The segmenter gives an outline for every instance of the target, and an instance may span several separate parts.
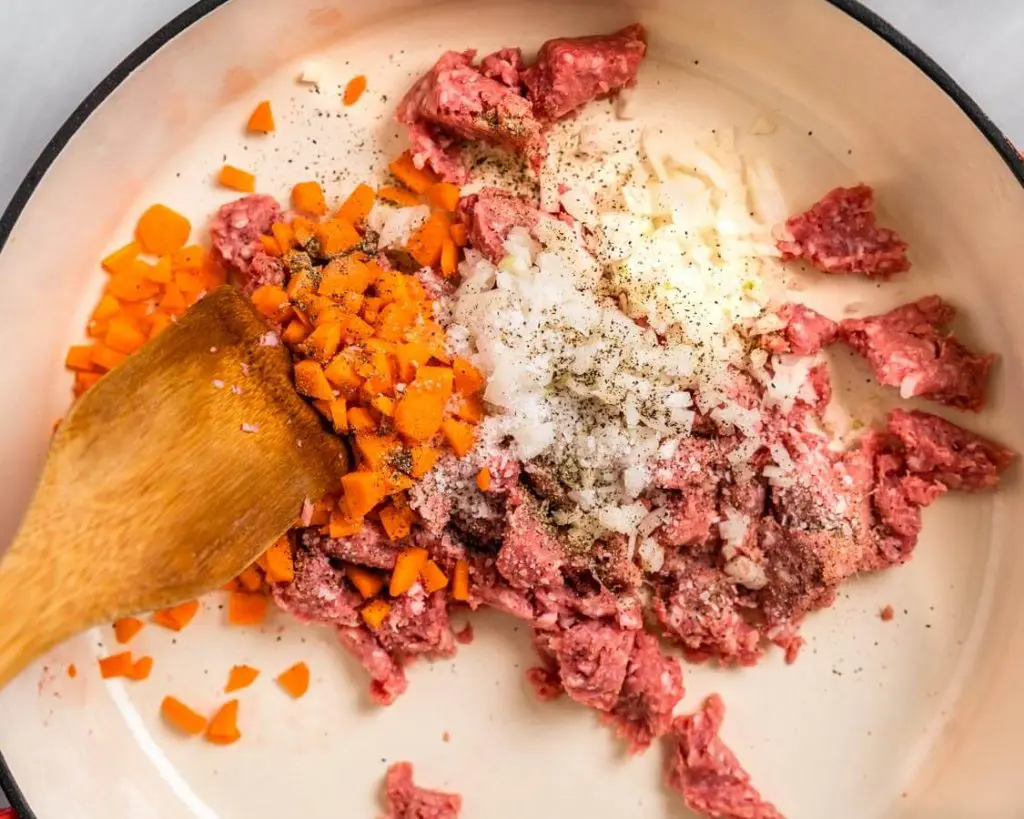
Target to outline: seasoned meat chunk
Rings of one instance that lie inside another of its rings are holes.
[[[973,352],[952,335],[941,331],[955,316],[955,309],[938,296],[929,296],[882,315],[842,321],[839,331],[841,339],[868,361],[879,383],[899,389],[903,398],[922,397],[964,410],[979,411],[984,405],[989,370],[996,357],[992,355],[980,355]]]
[[[594,621],[583,621],[564,630],[539,632],[535,636],[537,647],[547,664],[552,678],[556,672],[566,694],[579,702],[602,711],[611,711],[617,703],[626,678],[628,666],[637,632]]]
[[[787,353],[796,355],[811,356],[816,354],[832,343],[838,335],[839,325],[825,316],[810,308],[798,303],[789,303],[782,306],[777,312],[778,317],[786,324],[779,332],[762,336],[761,343],[764,348],[774,353]]]
[[[458,819],[462,805],[462,798],[457,794],[447,793],[423,788],[416,785],[413,780],[413,766],[407,762],[400,762],[389,766],[384,785],[384,794],[388,812],[379,819]]]
[[[668,732],[672,723],[672,712],[684,694],[682,671],[679,661],[662,653],[657,637],[638,631],[628,665],[626,678],[616,704],[607,718],[628,743],[631,753],[638,753],[648,748],[652,741]]]
[[[460,212],[469,222],[469,244],[496,265],[506,256],[505,242],[514,227],[522,227],[532,232],[540,221],[541,213],[533,202],[498,188],[484,188],[478,193],[464,198],[460,204]]]
[[[281,219],[281,208],[272,196],[253,194],[222,206],[212,220],[209,228],[215,257],[239,278],[245,292],[250,293],[262,285],[268,284],[281,285],[285,279],[285,268],[282,260],[268,254],[259,239],[260,235],[269,234],[272,224]]]
[[[835,188],[807,212],[792,217],[776,231],[777,244],[785,260],[802,259],[824,273],[852,273],[883,279],[911,268],[906,255],[907,245],[894,231],[877,225],[874,207],[874,190],[864,184],[851,188]]]

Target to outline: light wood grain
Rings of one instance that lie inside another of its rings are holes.
[[[177,323],[97,383],[75,405],[56,432],[38,489],[13,545],[0,562],[0,687],[34,658],[83,629],[124,616],[177,603],[218,587],[246,567],[296,520],[304,498],[317,499],[335,486],[349,464],[343,444],[324,429],[317,413],[293,391],[288,351],[261,343],[267,329],[246,298],[228,287],[211,293]]]

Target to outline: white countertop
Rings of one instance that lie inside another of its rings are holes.
[[[39,152],[76,106],[113,67],[150,34],[192,4],[192,0],[4,0],[0,18],[0,74],[6,81],[0,85],[0,207],[5,206]],[[1024,6],[1015,0],[863,0],[940,62],[1010,137],[1024,145],[1024,109],[1017,91],[1024,68]],[[0,809],[6,805],[0,793]]]

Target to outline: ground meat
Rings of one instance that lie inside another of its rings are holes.
[[[664,506],[664,516],[662,525],[655,531],[654,536],[664,547],[672,549],[687,546],[699,546],[711,541],[716,531],[719,518],[717,507],[717,495],[714,486],[698,486],[693,489],[680,492],[671,492]]]
[[[894,231],[877,226],[874,210],[874,191],[868,185],[859,185],[853,188],[836,188],[805,213],[792,217],[776,233],[777,244],[784,260],[803,259],[824,273],[854,273],[883,279],[911,268],[906,255],[907,246]]]
[[[569,696],[579,702],[602,711],[611,711],[618,701],[626,676],[629,662],[637,632],[594,621],[583,621],[563,631],[538,631],[535,636],[537,647],[552,674],[556,671],[562,687]]]
[[[447,595],[443,590],[428,596],[418,583],[411,591],[392,600],[389,614],[375,634],[380,645],[399,661],[421,655],[436,657],[450,657],[456,653],[455,637],[451,629],[447,612]]]
[[[668,787],[681,795],[689,808],[702,816],[718,819],[784,819],[774,806],[763,800],[733,752],[724,744],[719,735],[725,712],[724,704],[718,695],[712,695],[705,700],[700,710],[693,714],[675,719],[668,740],[668,752],[665,763],[665,780]]]
[[[882,315],[859,319],[847,319],[840,324],[841,339],[869,362],[878,381],[884,385],[899,388],[903,398],[922,397],[964,410],[979,411],[984,407],[988,372],[996,356],[975,354],[952,335],[940,330],[954,318],[955,309],[937,296],[929,296]]]
[[[536,62],[521,75],[535,114],[541,121],[552,122],[562,118],[595,99],[607,96],[635,84],[638,71],[646,52],[645,33],[641,25],[635,24],[612,35],[554,39],[542,44]]]
[[[761,658],[760,633],[742,618],[739,607],[739,599],[734,581],[718,568],[691,558],[677,558],[669,569],[669,577],[658,584],[652,604],[652,609],[665,634],[680,643],[689,658],[698,661],[714,658],[727,665],[754,665]]]
[[[614,535],[595,542],[587,558],[587,567],[597,578],[603,586],[616,593],[631,592],[639,588],[643,578],[641,570],[633,561],[628,539],[625,535]]]
[[[285,279],[285,268],[281,260],[268,254],[259,240],[260,235],[270,233],[271,225],[282,217],[280,207],[273,197],[260,194],[253,194],[222,206],[212,220],[209,228],[215,257],[238,276],[243,289],[248,293],[265,284],[281,285]]]
[[[317,548],[334,558],[365,567],[389,570],[394,568],[397,556],[405,544],[390,541],[381,527],[374,523],[367,521],[357,535],[341,538],[330,538],[313,530],[307,530],[303,536],[303,541],[312,548]]]
[[[489,555],[474,554],[470,562],[470,593],[469,606],[474,609],[484,606],[489,606],[519,619],[531,621],[535,618],[534,605],[526,593],[517,589],[513,589],[499,574],[495,566],[495,559]]]
[[[343,627],[338,629],[338,635],[341,645],[362,664],[371,677],[370,695],[373,701],[381,705],[389,705],[407,689],[408,684],[403,669],[381,645],[365,626]]]
[[[694,490],[712,494],[717,491],[717,486],[724,474],[723,454],[717,439],[701,437],[684,437],[675,442],[675,447],[670,457],[657,459],[652,466],[654,486],[661,489]]]
[[[346,584],[343,572],[332,565],[328,556],[320,549],[307,544],[304,537],[293,556],[294,576],[291,582],[273,585],[273,594],[276,604],[301,621],[308,622],[355,626],[360,622],[358,610],[362,603],[360,595]]]
[[[525,66],[520,48],[503,48],[498,51],[484,57],[480,65],[480,71],[484,76],[502,83],[518,92],[522,84],[522,72]]]
[[[497,188],[488,187],[473,195],[463,198],[459,210],[469,224],[469,243],[496,265],[506,256],[504,243],[513,227],[522,227],[533,232],[542,216],[535,204],[529,200]]]
[[[788,624],[798,624],[808,612],[831,605],[834,601],[840,584],[859,571],[863,558],[863,545],[852,536],[836,530],[808,531],[784,527],[772,518],[765,518],[758,528],[758,546],[764,557],[764,569],[768,583],[758,593],[759,606],[770,628]]]
[[[648,748],[652,741],[668,732],[672,723],[672,712],[684,694],[682,671],[679,660],[663,655],[657,637],[638,631],[627,668],[627,673],[618,701],[608,716],[608,720],[628,743],[631,753],[638,753]]]
[[[460,795],[425,789],[415,785],[413,779],[413,766],[407,762],[400,762],[389,767],[384,784],[384,795],[387,807],[387,813],[379,819],[458,819],[462,806],[462,799]]]
[[[535,503],[525,500],[508,513],[503,542],[496,563],[497,571],[515,588],[528,589],[541,585],[551,586],[561,584],[561,568],[564,562],[564,550],[549,527],[541,520]]]
[[[772,353],[787,353],[797,355],[812,356],[831,344],[837,336],[840,325],[812,309],[798,303],[789,303],[779,308],[777,315],[785,324],[782,330],[761,337],[760,342],[763,347]]]
[[[939,483],[947,488],[977,491],[996,488],[1000,474],[1009,466],[1016,456],[1014,452],[1001,445],[962,428],[937,416],[918,411],[909,412],[896,409],[889,414],[887,430],[901,445],[909,473],[930,483]]]
[[[460,52],[449,51],[409,90],[398,107],[397,120],[408,128],[413,159],[417,167],[429,166],[447,180],[460,184],[466,181],[467,173],[458,152],[457,141],[462,140],[480,140],[524,152],[536,162],[544,151],[544,140],[530,103],[506,84],[486,76],[473,63],[475,51]]]

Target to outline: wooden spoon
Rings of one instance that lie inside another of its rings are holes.
[[[101,380],[77,401],[55,434],[38,488],[13,544],[0,563],[0,688],[41,653],[81,631],[131,614],[169,606],[218,588],[245,568],[294,523],[306,498],[315,501],[335,487],[348,466],[348,454],[338,438],[326,432],[316,412],[294,392],[288,351],[265,343],[268,329],[246,298],[227,286],[209,294],[176,323]]]

